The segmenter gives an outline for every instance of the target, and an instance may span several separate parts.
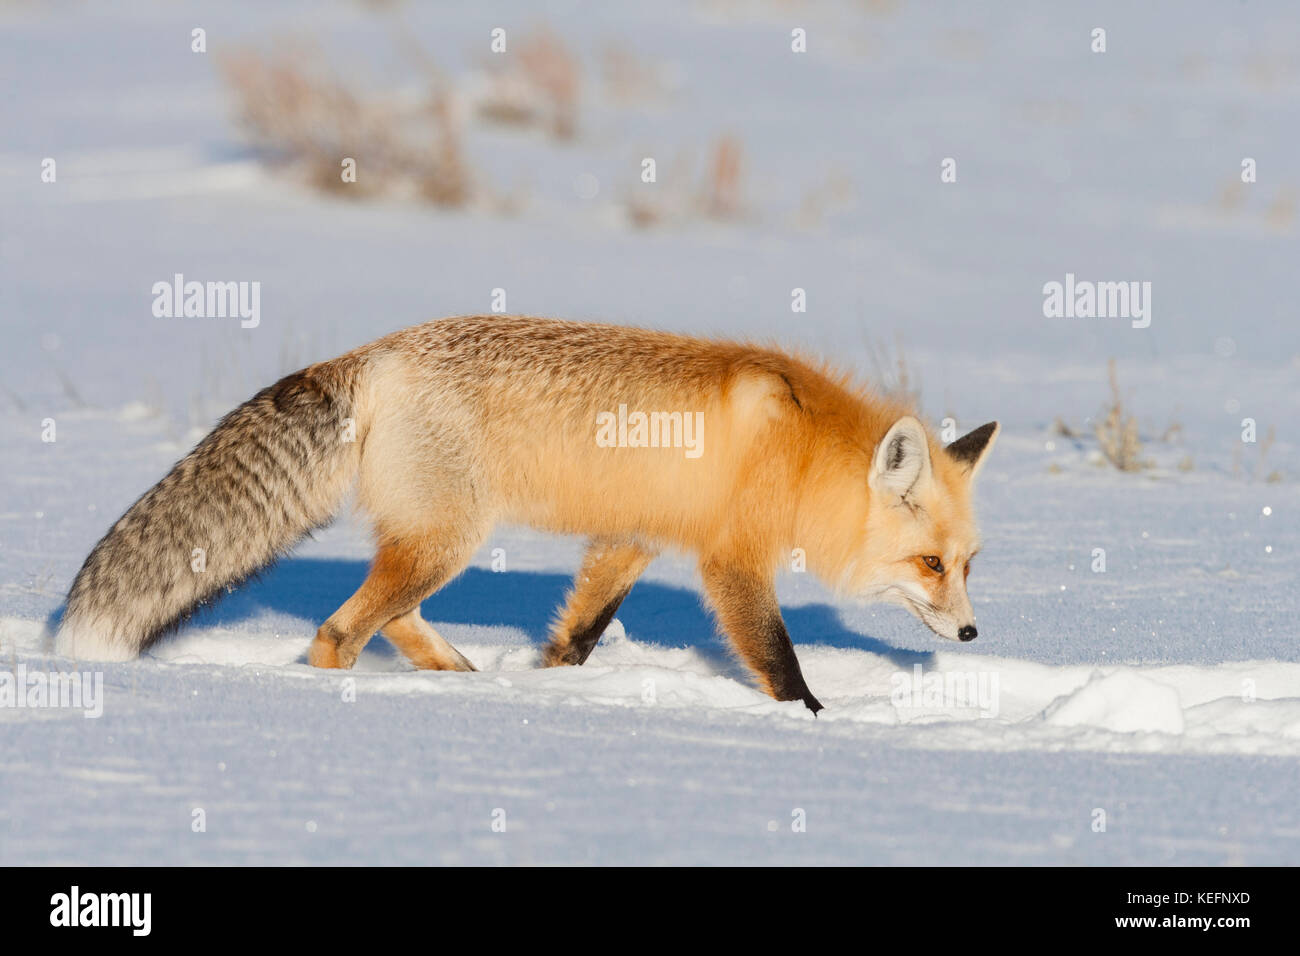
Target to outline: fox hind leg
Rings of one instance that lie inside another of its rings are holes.
[[[308,654],[308,661],[315,666],[350,668],[374,633],[391,622],[418,611],[420,602],[457,575],[467,564],[483,535],[467,535],[460,529],[455,531],[448,530],[385,542],[379,549],[366,579],[358,590],[320,628]],[[398,624],[398,635],[412,634],[411,628]],[[460,542],[450,549],[442,544],[448,541]]]
[[[772,584],[762,576],[724,562],[705,560],[700,565],[707,595],[722,629],[746,663],[757,676],[763,689],[778,701],[800,700],[815,713],[823,708],[806,684],[782,617]]]
[[[473,671],[478,670],[460,652],[440,635],[421,615],[418,605],[410,611],[393,619],[381,628],[383,635],[395,646],[419,669],[432,670]]]
[[[598,539],[589,544],[580,570],[552,631],[550,641],[541,654],[544,666],[581,665],[589,656],[620,605],[639,576],[656,556],[656,552],[636,542]]]

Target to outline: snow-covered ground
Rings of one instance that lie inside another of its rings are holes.
[[[779,590],[807,681],[826,707],[820,716],[761,695],[714,634],[689,557],[666,555],[649,569],[584,668],[536,669],[548,620],[578,562],[580,542],[501,528],[462,577],[424,604],[424,615],[480,668],[479,674],[416,673],[379,637],[350,674],[316,672],[303,661],[309,637],[364,576],[367,531],[348,515],[139,662],[102,666],[102,717],[71,709],[0,707],[0,863],[633,863],[1300,863],[1300,521],[1300,328],[1292,295],[1300,180],[1300,12],[1284,2],[1054,5],[875,3],[570,3],[399,4],[395,15],[364,4],[0,4],[0,502],[0,675],[85,669],[51,654],[42,637],[84,555],[112,521],[228,408],[282,372],[435,315],[487,311],[498,287],[514,311],[777,339],[870,372],[872,343],[903,343],[927,414],[968,428],[997,417],[1005,429],[978,487],[985,546],[969,579],[981,635],[972,645],[942,644],[903,610],[838,603],[806,575],[787,574]],[[468,122],[465,147],[484,179],[527,197],[518,213],[450,212],[394,199],[353,202],[324,197],[263,166],[239,136],[214,57],[233,45],[310,34],[345,73],[377,88],[411,82],[392,56],[394,31],[407,31],[470,90],[495,26],[523,33],[541,21],[563,36],[585,65],[578,137],[570,142]],[[698,182],[707,147],[724,132],[743,143],[745,219],[630,227],[620,205],[639,189],[673,190],[678,168]],[[262,321],[154,318],[151,286],[179,272],[199,280],[261,281]],[[1072,273],[1085,280],[1152,282],[1150,327],[1119,318],[1044,318],[1042,286]],[[1107,398],[1109,357],[1154,467],[1128,475],[1100,463],[1092,425]],[[661,89],[642,103],[617,103],[601,82],[601,50],[616,40],[656,69]],[[644,156],[659,157],[660,183],[639,182]],[[193,27],[207,29],[209,53],[190,52]],[[808,53],[790,52],[792,28],[808,30]],[[807,290],[808,313],[790,313],[794,287]],[[939,182],[943,158],[957,159],[957,182]],[[1092,28],[1107,29],[1107,52],[1090,52]],[[1258,182],[1240,183],[1243,158],[1257,161]],[[57,159],[57,182],[41,183],[43,158]],[[1259,442],[1242,443],[1244,418],[1255,420]]]

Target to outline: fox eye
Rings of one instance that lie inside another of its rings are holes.
[[[924,556],[923,559],[926,565],[933,571],[940,574],[944,573],[944,569],[941,560],[938,556]]]

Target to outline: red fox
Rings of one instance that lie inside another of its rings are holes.
[[[966,641],[977,635],[965,582],[978,546],[970,486],[997,437],[998,423],[985,424],[944,448],[908,408],[852,386],[846,377],[779,350],[619,326],[494,315],[445,319],[410,328],[280,379],[237,408],[120,518],[91,552],[72,584],[55,646],[63,654],[95,659],[129,659],[332,519],[352,488],[374,526],[378,553],[362,586],[318,629],[307,659],[318,667],[349,668],[377,630],[421,669],[475,669],[419,615],[421,602],[461,572],[499,521],[587,537],[587,553],[541,657],[547,666],[583,664],[637,578],[662,548],[697,555],[705,593],[721,629],[770,696],[822,709],[803,678],[775,596],[774,573],[800,548],[810,569],[840,594],[902,603],[941,637]]]

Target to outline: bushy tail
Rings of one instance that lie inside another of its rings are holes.
[[[127,510],[91,552],[73,582],[55,644],[59,654],[91,660],[131,659],[194,613],[289,550],[307,533],[329,522],[341,504],[358,470],[363,423],[357,420],[357,394],[367,366],[363,359],[351,355],[290,374],[232,411],[156,485]]]

